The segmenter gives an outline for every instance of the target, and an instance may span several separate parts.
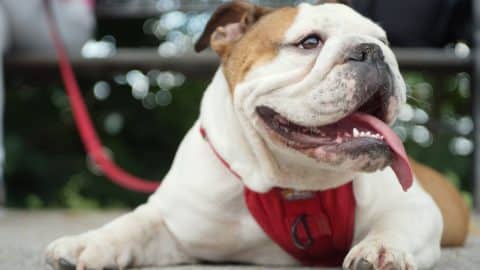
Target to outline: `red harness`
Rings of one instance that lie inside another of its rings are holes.
[[[350,249],[353,237],[355,212],[356,205],[351,182],[340,187],[324,191],[310,192],[301,192],[285,189],[275,188],[266,193],[259,193],[244,187],[244,198],[249,211],[266,234],[282,248],[305,266],[339,266]],[[222,158],[209,140],[205,130],[200,128],[201,134],[220,161],[235,177],[241,180],[241,176],[232,169],[227,161]]]

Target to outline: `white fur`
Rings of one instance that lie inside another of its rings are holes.
[[[335,5],[314,6],[302,5],[298,17],[285,36],[287,43],[298,34],[308,32],[309,28],[332,25],[329,39],[317,58],[316,54],[301,55],[290,48],[283,49],[271,62],[255,68],[235,90],[233,98],[221,68],[217,72],[202,100],[200,117],[181,143],[172,166],[161,186],[145,205],[101,228],[81,235],[58,239],[47,248],[47,261],[56,267],[61,258],[77,265],[77,269],[96,268],[116,265],[121,268],[131,264],[135,266],[162,265],[193,262],[199,259],[215,261],[243,262],[270,265],[299,265],[296,261],[268,238],[249,213],[243,200],[243,185],[260,192],[276,187],[317,190],[338,186],[353,179],[355,196],[357,203],[353,248],[345,259],[345,268],[352,266],[356,268],[362,259],[377,265],[382,251],[386,261],[402,270],[432,267],[440,255],[440,240],[442,229],[441,214],[431,198],[416,182],[408,192],[403,192],[391,168],[369,174],[356,172],[315,161],[296,152],[271,142],[258,126],[258,120],[254,111],[255,106],[267,103],[300,122],[311,124],[327,123],[336,120],[340,115],[327,116],[314,110],[308,103],[312,93],[316,91],[315,84],[321,84],[329,70],[333,68],[341,47],[347,42],[376,42],[384,35],[383,30],[346,7]],[[395,74],[396,97],[399,103],[404,102],[405,90],[396,62],[389,48],[381,44],[389,66]],[[200,134],[200,125],[206,129],[210,141],[218,152],[243,177],[241,182],[223,165]],[[292,108],[282,107],[284,97],[290,97]],[[327,26],[318,30],[329,31]],[[394,107],[392,117],[396,115]]]

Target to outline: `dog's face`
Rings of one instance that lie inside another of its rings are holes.
[[[316,178],[325,171],[336,172],[346,175],[356,172],[372,172],[383,168],[395,161],[395,148],[383,123],[392,124],[401,104],[405,103],[406,89],[393,53],[389,47],[384,30],[346,5],[333,3],[316,5],[305,4],[274,10],[253,5],[243,1],[236,1],[218,9],[196,47],[200,50],[207,46],[206,38],[210,37],[210,46],[221,56],[224,73],[230,88],[238,117],[255,148],[262,148],[256,152],[268,160],[277,177],[283,175],[283,185],[296,188],[315,188],[315,184],[305,181],[293,183],[288,182],[293,176],[305,179]]]

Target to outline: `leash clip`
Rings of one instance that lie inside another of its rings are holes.
[[[305,250],[309,248],[313,243],[314,241],[310,233],[307,223],[306,218],[308,217],[304,214],[297,216],[291,228],[291,237],[294,244],[298,249]],[[304,243],[302,243],[298,236],[298,232],[297,228],[300,223],[303,227],[307,236],[307,241]]]

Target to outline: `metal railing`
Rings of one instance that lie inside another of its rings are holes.
[[[112,56],[104,58],[85,58],[78,56],[72,58],[72,62],[78,72],[83,76],[94,78],[105,77],[109,74],[117,73],[126,70],[130,70],[133,68],[145,71],[153,69],[171,69],[184,73],[190,77],[202,77],[212,74],[218,65],[218,58],[211,52],[206,52],[198,54],[190,54],[171,57],[161,57],[155,48],[127,49],[120,49]],[[459,57],[452,50],[423,48],[394,48],[394,52],[402,69],[407,70],[421,70],[450,72],[463,71],[471,72],[474,66],[473,55],[465,57]],[[42,54],[22,54],[16,55],[9,55],[6,59],[7,71],[29,71],[34,70],[38,72],[50,72],[58,67],[54,55]]]

